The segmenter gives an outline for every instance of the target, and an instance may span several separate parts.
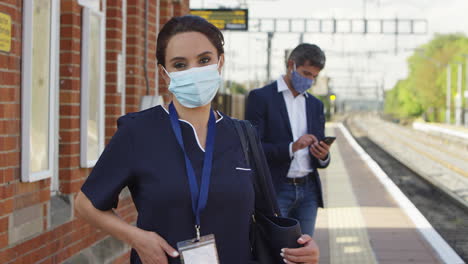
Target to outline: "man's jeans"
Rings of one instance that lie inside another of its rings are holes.
[[[318,208],[317,191],[317,187],[314,181],[309,178],[304,184],[295,184],[283,182],[279,187],[277,195],[278,204],[282,215],[296,219],[300,222],[302,233],[312,236],[314,232]]]

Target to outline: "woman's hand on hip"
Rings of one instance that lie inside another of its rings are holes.
[[[157,234],[153,232],[142,230],[140,228],[140,231],[136,232],[132,240],[132,246],[137,252],[143,264],[168,264],[168,260],[167,256],[174,258],[179,257],[179,253],[166,242],[162,237]]]
[[[313,239],[308,235],[302,235],[298,240],[299,245],[300,243],[303,247],[291,249],[283,249],[281,254],[284,259],[285,263],[292,264],[302,263],[307,264],[317,264],[319,259],[319,249],[317,245]]]

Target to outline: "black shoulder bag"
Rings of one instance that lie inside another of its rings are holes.
[[[284,263],[283,259],[280,255],[282,248],[296,248],[301,246],[296,241],[301,235],[300,224],[296,219],[281,217],[276,199],[276,195],[272,184],[271,177],[266,159],[255,129],[250,122],[243,120],[233,120],[236,129],[239,135],[242,147],[247,161],[254,172],[253,183],[255,191],[255,209],[250,230],[250,240],[254,261],[261,264],[277,264]]]

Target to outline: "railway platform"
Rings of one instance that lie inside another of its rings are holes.
[[[315,238],[321,250],[320,263],[341,264],[369,264],[373,263],[394,264],[416,263],[421,264],[441,263],[458,264],[465,263],[460,257],[437,232],[407,197],[400,190],[377,164],[359,145],[344,126],[340,123],[332,123],[327,125],[327,135],[336,135],[337,139],[331,149],[332,161],[328,169],[320,171],[324,192],[325,208],[319,210],[315,234]]]

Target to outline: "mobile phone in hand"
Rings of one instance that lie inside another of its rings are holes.
[[[334,141],[335,141],[336,137],[325,137],[322,141],[328,145],[330,146]]]

